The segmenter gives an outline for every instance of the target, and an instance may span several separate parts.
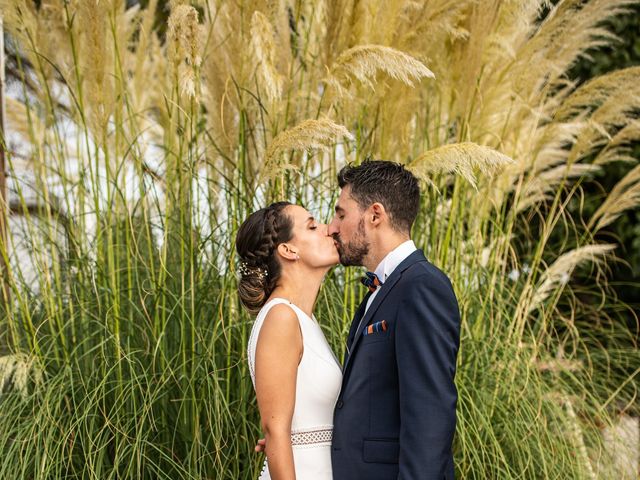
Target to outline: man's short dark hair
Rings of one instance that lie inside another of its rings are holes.
[[[338,182],[341,189],[347,185],[351,186],[351,195],[362,209],[366,209],[372,204],[378,202],[382,204],[389,215],[392,228],[403,233],[409,233],[419,208],[420,192],[418,181],[414,175],[401,164],[388,161],[367,159],[357,167],[349,164],[342,168],[338,175]]]

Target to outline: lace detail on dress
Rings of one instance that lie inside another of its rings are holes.
[[[325,426],[321,427],[317,427],[312,429],[299,430],[291,433],[291,441],[292,445],[300,445],[323,444],[331,444],[332,438],[332,426]]]

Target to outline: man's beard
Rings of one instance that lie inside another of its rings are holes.
[[[353,240],[346,244],[343,244],[338,235],[334,235],[334,240],[338,243],[337,247],[340,259],[340,263],[344,266],[363,266],[364,257],[369,253],[369,244],[366,240],[364,225],[364,219],[362,218],[359,223],[356,233],[354,236]]]

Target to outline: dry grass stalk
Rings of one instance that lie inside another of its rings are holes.
[[[564,181],[576,179],[597,172],[602,169],[598,165],[586,164],[577,164],[567,165],[564,164],[544,171],[531,177],[525,184],[518,199],[516,208],[518,212],[522,211],[536,204],[547,201],[551,198],[560,184]]]
[[[640,110],[640,82],[635,86],[621,89],[613,93],[599,106],[590,114],[586,127],[582,130],[573,147],[569,156],[569,161],[579,160],[588,156],[600,149],[612,140],[611,134],[621,127],[625,127],[632,119],[635,111]]]
[[[8,123],[8,128],[22,136],[24,140],[28,141],[31,137],[32,131],[37,140],[42,140],[42,136],[45,131],[44,126],[35,115],[33,111],[29,112],[26,105],[22,102],[10,97],[5,99],[6,103],[6,119]]]
[[[8,389],[12,387],[24,398],[28,397],[29,378],[31,378],[37,387],[43,382],[43,374],[40,368],[36,364],[36,360],[23,354],[18,353],[0,357],[0,394]]]
[[[520,38],[522,45],[517,57],[525,61],[519,65],[522,73],[521,81],[528,85],[530,92],[544,92],[549,87],[563,82],[564,73],[581,57],[585,56],[587,51],[610,43],[615,40],[615,36],[601,24],[603,19],[630,12],[627,7],[633,4],[633,0],[593,0],[589,2],[582,2],[578,0],[571,0],[557,3],[539,26],[535,20],[531,22],[531,37],[525,33]],[[530,65],[535,65],[540,74],[530,75]]]
[[[629,123],[615,134],[611,140],[598,154],[593,163],[599,165],[603,165],[617,161],[632,163],[636,163],[637,159],[632,154],[631,144],[640,137],[640,121],[634,120]]]
[[[532,311],[536,308],[558,288],[563,288],[568,282],[572,273],[577,266],[586,262],[599,263],[617,247],[613,244],[602,244],[600,245],[588,245],[574,249],[558,257],[552,265],[543,272],[540,279],[539,285],[536,289],[528,309],[528,313]]]
[[[640,77],[640,67],[632,67],[619,70],[600,76],[586,83],[574,91],[563,103],[561,108],[556,112],[555,121],[563,121],[574,117],[580,114],[586,109],[597,107],[603,104],[613,96],[619,93],[629,94],[631,92],[638,92],[640,85],[638,81]]]
[[[559,359],[541,360],[537,361],[535,365],[538,370],[543,372],[546,371],[556,373],[573,372],[582,370],[585,366],[581,360],[573,360],[558,358]]]
[[[333,64],[336,53],[342,51],[344,45],[348,44],[350,40],[349,37],[350,32],[348,32],[345,24],[344,19],[352,17],[352,12],[354,7],[352,2],[347,0],[328,0],[325,2],[320,2],[324,7],[324,18],[323,16],[324,29],[323,36],[319,37],[322,44],[323,64],[328,65]]]
[[[597,478],[590,460],[588,453],[579,419],[575,411],[572,399],[567,395],[561,394],[563,404],[568,414],[567,423],[569,430],[569,434],[576,448],[585,470],[591,480],[596,480]]]
[[[620,216],[625,211],[637,207],[640,203],[640,164],[634,168],[621,180],[616,184],[603,203],[596,211],[589,222],[588,227],[595,232],[610,224]]]

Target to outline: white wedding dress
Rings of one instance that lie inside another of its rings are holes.
[[[303,340],[303,356],[298,366],[294,409],[291,428],[292,445],[296,476],[297,480],[332,480],[331,457],[331,446],[333,415],[334,407],[341,387],[342,373],[341,367],[330,347],[315,317],[311,318],[295,305],[283,298],[273,298],[262,307],[255,320],[249,340],[248,349],[248,356],[251,378],[255,389],[255,357],[257,342],[260,330],[267,313],[272,306],[281,303],[289,305],[297,315],[300,324]],[[271,479],[266,459],[259,480]]]

